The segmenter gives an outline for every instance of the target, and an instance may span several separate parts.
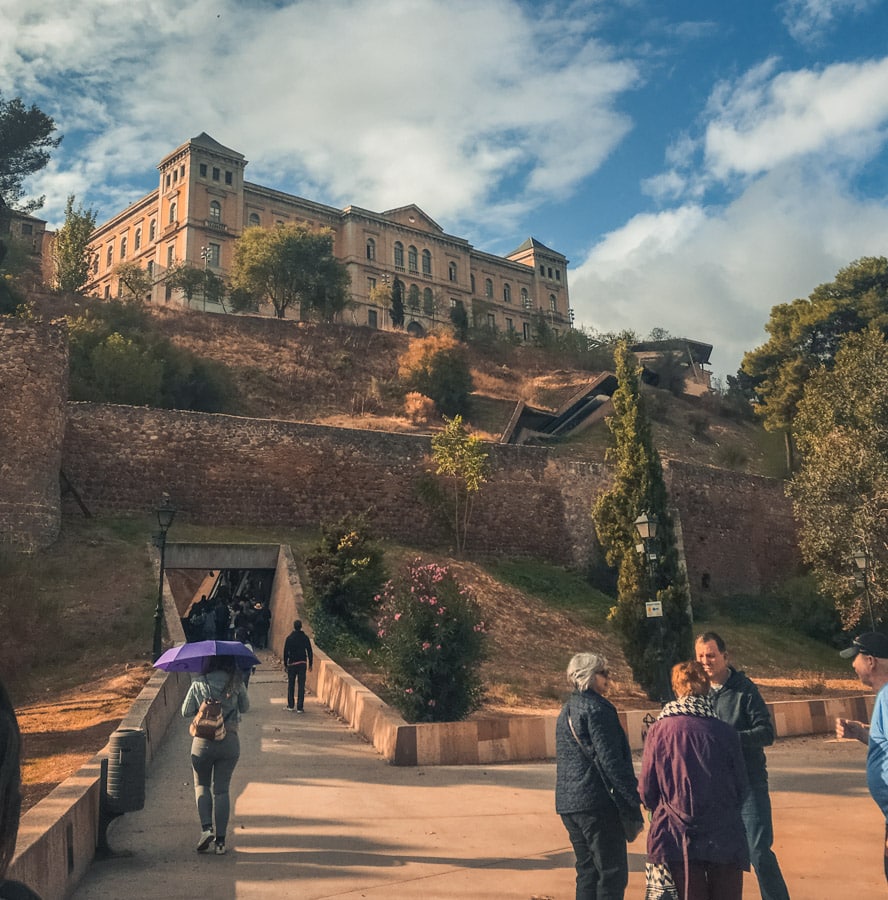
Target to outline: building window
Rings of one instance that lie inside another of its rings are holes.
[[[165,184],[166,188],[169,188],[171,184],[171,174],[167,173],[165,177]]]
[[[411,310],[418,310],[420,305],[420,293],[417,285],[413,284],[412,283],[408,291],[408,305]]]
[[[430,315],[434,314],[434,300],[432,290],[426,287],[423,291],[423,310],[425,314]]]
[[[560,271],[559,269],[555,269],[555,279],[556,281],[560,281]]]
[[[209,243],[208,248],[209,252],[207,256],[209,266],[217,267],[220,265],[221,253],[221,246],[216,243]]]
[[[113,265],[113,243],[108,245],[107,249],[106,258],[106,267],[109,268]]]
[[[155,241],[156,233],[156,220],[152,219],[149,226],[149,241],[153,243]]]
[[[511,291],[511,287],[507,282],[503,287],[503,299],[505,303],[512,303]]]
[[[456,298],[450,298],[450,303],[451,309],[456,308],[459,302]]]
[[[142,236],[142,231],[141,227],[137,227],[135,231],[134,238],[134,251],[138,252],[141,248]]]
[[[201,163],[199,166],[199,173],[201,177],[206,177],[208,169],[206,163]]]
[[[180,167],[180,175],[184,180],[186,168],[184,164],[183,163]]]
[[[470,279],[470,280],[471,291],[474,295],[476,286],[475,283],[475,278],[474,274],[471,274]]]
[[[225,181],[226,185],[232,185],[233,181],[233,173],[230,171],[225,171]]]
[[[146,269],[149,276],[153,278],[154,272],[154,261],[149,259]]]
[[[212,172],[212,180],[216,181],[220,181],[220,169],[217,167],[213,167]]]
[[[493,281],[489,278],[485,280],[485,297],[493,299]]]
[[[526,322],[523,325],[523,338],[526,342],[531,340],[531,328],[530,323]]]
[[[222,215],[221,205],[217,200],[212,200],[209,208],[211,221],[215,223],[221,223]]]
[[[169,209],[169,223],[172,224],[176,222],[176,203],[171,201]]]
[[[544,277],[545,277],[546,270],[545,269],[545,265],[541,264],[540,265],[540,275]]]
[[[549,299],[550,310],[556,313],[557,309],[557,300],[555,294],[550,294]]]
[[[411,245],[408,249],[408,268],[411,273],[418,273],[418,252],[416,247]]]
[[[366,258],[371,261],[376,259],[376,244],[374,238],[368,238],[366,242]]]
[[[531,309],[531,303],[530,298],[526,288],[521,288],[521,297],[522,305],[524,309]]]
[[[495,317],[495,313],[487,313],[487,321],[488,329],[492,331],[496,329]]]
[[[106,284],[104,288],[104,299],[109,301],[110,297],[110,285]]]
[[[422,251],[422,271],[423,275],[431,276],[432,272],[431,263],[431,254],[429,250],[426,249]]]
[[[448,268],[449,282],[457,282],[457,264],[454,262],[450,262]]]
[[[377,279],[373,277],[367,277],[367,283],[368,295],[376,289],[377,285]]]
[[[170,267],[172,266],[175,260],[175,247],[174,243],[167,246],[167,266]]]
[[[178,180],[178,170],[174,170],[173,175],[173,183],[176,183]]]
[[[127,236],[122,236],[120,243],[120,259],[122,260],[126,258],[127,250]]]
[[[506,329],[509,333],[514,332],[514,323],[512,318],[505,318]]]
[[[404,271],[404,250],[402,242],[396,242],[394,246],[394,265],[397,271]]]
[[[99,262],[98,254],[92,254],[92,259],[91,266],[93,274],[98,274]]]
[[[260,217],[255,213],[251,213],[248,220],[249,227],[258,227],[260,224]]]
[[[21,223],[21,234],[24,236],[31,236],[33,233],[33,225],[30,223]]]
[[[375,329],[378,327],[378,321],[377,310],[373,309],[368,309],[368,326]]]

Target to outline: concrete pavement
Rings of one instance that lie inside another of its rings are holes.
[[[404,768],[390,766],[367,744],[309,696],[304,716],[284,710],[284,675],[270,666],[259,668],[250,685],[252,708],[241,723],[242,755],[232,783],[232,814],[228,856],[198,855],[194,849],[200,831],[194,804],[186,721],[173,726],[148,773],[146,809],[113,822],[108,840],[119,856],[94,864],[73,896],[79,900],[196,900],[274,900],[278,898],[424,898],[428,900],[507,898],[566,900],[574,897],[573,854],[553,805],[554,763]],[[794,900],[836,900],[848,895],[886,896],[881,856],[883,822],[864,785],[864,746],[814,737],[781,742],[769,751],[777,852]],[[644,835],[630,847],[630,897],[643,898]],[[746,877],[746,899],[760,898],[752,875]]]

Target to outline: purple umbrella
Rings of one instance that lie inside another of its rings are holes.
[[[203,672],[207,661],[214,656],[235,656],[237,666],[242,669],[249,669],[262,663],[252,651],[239,641],[204,640],[184,644],[171,648],[163,653],[154,664],[154,667],[167,671],[173,671],[199,673]]]

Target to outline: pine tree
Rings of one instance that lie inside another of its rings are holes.
[[[614,447],[608,451],[608,459],[616,468],[613,486],[597,498],[592,513],[596,531],[608,564],[618,569],[618,598],[610,616],[635,679],[652,699],[665,699],[668,684],[664,677],[674,664],[691,657],[691,625],[688,613],[689,598],[685,577],[680,568],[672,520],[668,512],[668,500],[660,459],[655,447],[640,392],[639,367],[626,342],[621,341],[616,347],[615,360],[619,386],[613,397],[614,415],[607,420],[614,439]],[[657,519],[658,529],[655,546],[656,558],[651,577],[645,571],[645,558],[636,549],[639,543],[634,520],[644,513]],[[654,599],[661,600],[663,608],[663,619],[647,618],[645,602]]]

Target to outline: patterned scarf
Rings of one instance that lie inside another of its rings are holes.
[[[716,717],[708,696],[688,695],[665,704],[658,718],[679,715],[688,715],[702,717]]]

